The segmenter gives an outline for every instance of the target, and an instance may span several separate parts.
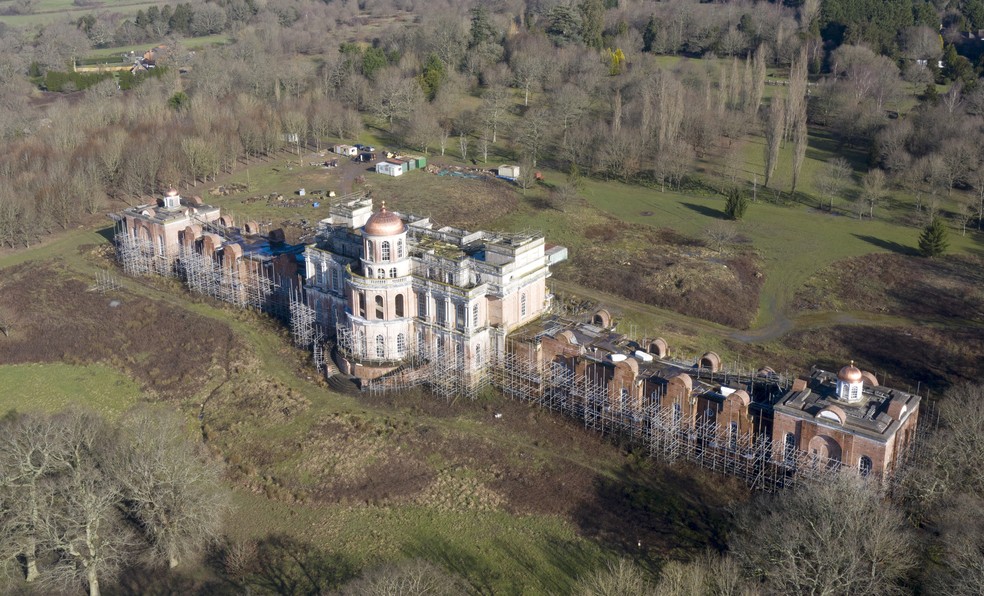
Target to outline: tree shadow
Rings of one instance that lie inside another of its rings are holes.
[[[716,219],[727,219],[727,218],[724,212],[707,206],[684,202],[681,205],[704,216]]]
[[[580,505],[573,513],[574,520],[583,534],[624,556],[634,559],[650,573],[657,573],[656,561],[670,554],[684,552],[699,552],[709,548],[723,550],[726,546],[725,537],[731,522],[726,508],[730,499],[717,489],[711,490],[685,469],[670,468],[645,460],[624,465],[614,476],[600,476],[596,479],[594,497]]]
[[[899,254],[910,256],[919,256],[919,252],[915,248],[898,243],[894,241],[886,240],[863,234],[851,234],[861,240],[882,249]]]
[[[424,559],[440,565],[466,582],[474,594],[491,595],[495,593],[491,580],[501,579],[500,575],[475,556],[452,544],[445,538],[435,535],[422,535],[415,542],[404,549],[405,553],[412,557]]]
[[[258,542],[227,545],[210,558],[208,565],[224,582],[230,593],[267,593],[294,596],[331,593],[356,576],[358,569],[350,559],[343,555],[327,551],[284,534],[274,534],[266,537]],[[202,594],[217,593],[205,590],[197,593]]]

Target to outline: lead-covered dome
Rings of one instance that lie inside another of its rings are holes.
[[[405,231],[405,225],[400,217],[395,213],[388,210],[384,203],[378,212],[369,217],[364,227],[364,234],[374,236],[385,236],[401,234]]]

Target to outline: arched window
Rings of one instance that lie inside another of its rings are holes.
[[[417,335],[417,351],[419,356],[423,358],[426,354],[426,349],[425,334],[423,330],[418,330]]]
[[[338,269],[332,267],[331,272],[331,277],[332,289],[339,291],[340,289],[339,278],[339,274]]]
[[[456,328],[459,330],[464,330],[466,323],[466,304],[457,304],[455,309],[456,321]]]
[[[482,365],[482,353],[481,346],[477,345],[474,350],[474,354],[475,364],[476,368],[480,368]]]
[[[479,325],[479,306],[477,303],[472,306],[472,327],[476,329]]]
[[[359,339],[359,354],[362,358],[367,356],[367,339],[364,333],[360,331],[358,335]]]
[[[390,269],[389,276],[390,278],[394,278],[397,277],[397,268],[394,267]]]
[[[366,297],[364,292],[359,292],[358,296],[358,300],[359,316],[365,318],[366,316]]]
[[[426,317],[428,314],[428,299],[427,295],[423,292],[417,292],[418,316],[421,317]]]
[[[873,464],[871,459],[867,456],[861,456],[859,462],[859,472],[861,476],[867,477],[871,472]]]
[[[397,334],[397,353],[402,356],[406,353],[406,336],[402,333]]]
[[[375,261],[374,245],[373,240],[366,240],[366,259],[370,261]]]
[[[376,356],[379,358],[385,358],[385,340],[383,335],[376,335]]]
[[[381,244],[381,260],[385,262],[389,262],[391,257],[390,252],[390,243],[387,241],[383,241]]]
[[[397,294],[395,301],[395,313],[397,317],[404,317],[405,313],[404,296],[401,294]]]
[[[527,314],[527,298],[525,293],[522,293],[521,296],[520,303],[521,317],[525,317]]]
[[[377,270],[377,278],[381,278],[379,279],[385,278],[385,271],[382,267]]]
[[[377,319],[384,319],[384,306],[383,297],[379,295],[375,296],[376,316]]]
[[[402,259],[404,256],[404,243],[402,239],[398,239],[400,240],[397,240],[397,250],[396,250],[398,259]]]

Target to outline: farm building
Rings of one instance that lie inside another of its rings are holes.
[[[520,167],[517,165],[500,165],[497,171],[497,175],[502,178],[513,180],[518,179],[520,175]]]
[[[393,176],[399,176],[403,174],[405,170],[405,163],[399,160],[392,159],[394,160],[386,160],[378,162],[375,167],[375,171],[378,173]]]
[[[338,144],[340,145],[335,145],[333,149],[334,153],[350,157],[354,157],[358,155],[359,151],[356,147],[350,145],[342,144]]]

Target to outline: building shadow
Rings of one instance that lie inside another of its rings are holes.
[[[114,239],[115,233],[115,226],[108,226],[98,230],[97,234],[105,238],[107,242],[112,243]]]
[[[879,248],[898,254],[909,256],[919,256],[919,252],[914,247],[906,246],[894,241],[886,240],[863,234],[852,234],[857,238]]]
[[[726,217],[724,212],[707,206],[691,203],[683,202],[681,205],[691,210],[707,217],[718,219],[725,219]]]

